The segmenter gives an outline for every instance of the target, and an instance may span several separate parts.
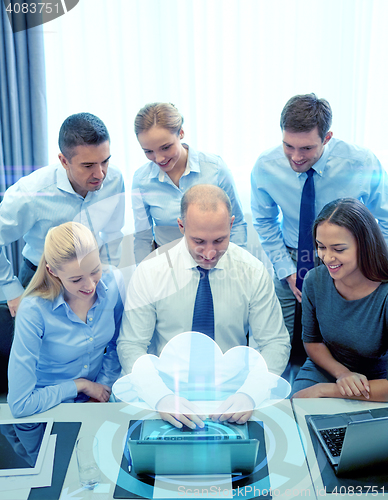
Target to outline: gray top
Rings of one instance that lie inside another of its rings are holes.
[[[328,348],[334,358],[352,371],[364,374],[368,379],[385,378],[388,355],[387,351],[388,347],[388,306],[387,302],[388,292],[388,283],[382,283],[379,287],[366,297],[356,300],[346,300],[337,291],[326,267],[322,265],[310,270],[304,280],[302,299],[302,319],[303,331],[302,336],[304,342],[323,342]]]

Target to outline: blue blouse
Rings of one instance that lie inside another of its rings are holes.
[[[196,184],[212,184],[220,187],[228,194],[232,207],[232,214],[235,218],[231,233],[231,241],[240,246],[246,247],[247,241],[247,225],[245,221],[240,200],[231,172],[221,158],[217,155],[199,152],[184,144],[184,147],[188,149],[188,159],[186,169],[179,181],[179,186],[176,186],[167,174],[161,171],[157,164],[149,162],[137,170],[134,175],[132,189],[132,207],[134,215],[135,229],[135,238],[134,243],[136,262],[138,263],[152,251],[152,244],[153,238],[159,246],[166,244],[182,236],[177,223],[177,219],[180,215],[180,204],[184,192]]]
[[[77,396],[77,390],[74,379],[85,378],[111,387],[120,374],[120,366],[116,350],[116,341],[119,331],[123,309],[122,299],[124,291],[119,272],[104,272],[96,290],[96,300],[87,315],[86,324],[76,315],[65,301],[62,294],[52,301],[36,296],[29,296],[23,299],[16,315],[15,334],[10,356],[8,373],[9,385],[8,402],[13,415],[17,417],[26,416],[45,411],[62,402],[82,401],[88,398],[82,393]]]

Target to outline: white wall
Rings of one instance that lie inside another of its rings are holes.
[[[108,126],[112,140],[112,162],[123,170],[129,189],[133,171],[146,161],[133,133],[133,120],[138,110],[147,102],[170,101],[177,105],[185,119],[186,141],[197,149],[220,154],[232,169],[245,210],[250,211],[250,172],[257,157],[262,151],[280,142],[279,118],[282,107],[293,94],[313,92],[328,99],[333,109],[333,129],[335,136],[371,148],[388,166],[388,150],[385,127],[387,108],[388,73],[385,67],[388,48],[388,2],[384,0],[111,0],[80,0],[79,4],[67,14],[45,25],[50,143],[50,160],[55,161],[58,152],[57,137],[60,125],[67,116],[75,112],[88,111],[100,116]],[[129,209],[127,223],[130,231],[132,219]]]

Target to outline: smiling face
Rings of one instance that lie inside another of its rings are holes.
[[[80,262],[77,258],[62,265],[61,269],[53,270],[49,268],[49,272],[60,279],[64,289],[64,297],[66,302],[70,303],[76,301],[94,302],[97,284],[101,278],[102,270],[98,249],[86,255]]]
[[[300,173],[305,172],[308,170],[319,160],[323,153],[325,144],[328,143],[332,136],[332,132],[328,132],[323,143],[318,133],[318,128],[316,127],[309,132],[293,132],[286,130],[283,131],[283,147],[284,153],[288,160],[292,169],[296,172]]]
[[[204,211],[196,204],[188,205],[185,221],[178,219],[179,228],[185,237],[187,246],[190,254],[198,265],[205,269],[210,269],[215,267],[219,260],[226,251],[228,247],[230,238],[230,233],[234,220],[234,216],[230,217],[227,208],[223,203],[218,203],[216,211],[208,210]]]
[[[358,252],[356,239],[352,233],[344,227],[325,221],[318,225],[316,233],[316,240],[319,258],[323,261],[333,279],[341,281],[349,286],[353,283],[357,283],[361,280],[365,279],[361,271],[358,266]]]
[[[110,144],[108,140],[98,145],[83,145],[77,146],[74,150],[74,154],[69,161],[63,154],[59,154],[59,158],[67,173],[68,178],[75,192],[85,197],[89,191],[96,191],[100,189],[106,176],[110,157]]]
[[[167,173],[171,173],[174,169],[183,172],[185,170],[187,158],[187,151],[180,142],[184,135],[182,128],[178,135],[171,133],[168,129],[157,126],[154,126],[146,131],[139,133],[137,137],[140,144],[147,158],[158,165],[161,170]]]

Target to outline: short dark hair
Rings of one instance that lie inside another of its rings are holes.
[[[77,146],[84,145],[92,145],[97,146],[106,141],[110,141],[110,137],[107,128],[101,119],[90,113],[82,112],[83,113],[74,114],[68,117],[63,123],[59,132],[59,148],[62,154],[69,160],[74,156],[74,150]]]
[[[313,92],[312,94],[298,95],[291,98],[284,107],[281,114],[280,124],[282,131],[287,130],[291,132],[309,132],[318,126],[318,133],[323,143],[326,135],[330,129],[332,122],[332,111],[330,105],[327,100],[318,98]]]
[[[181,200],[181,218],[184,223],[188,208],[190,204],[196,204],[200,206],[201,210],[206,211],[216,211],[219,203],[223,203],[226,207],[230,217],[232,216],[232,206],[229,197],[224,190],[217,186],[208,184],[198,184],[193,186],[185,192]]]
[[[317,229],[320,224],[324,222],[328,222],[346,228],[352,233],[356,240],[357,244],[357,263],[360,270],[367,279],[377,282],[388,282],[388,248],[381,231],[375,218],[365,205],[356,199],[350,198],[341,198],[333,201],[325,205],[314,222],[313,230],[314,242],[316,239]]]

